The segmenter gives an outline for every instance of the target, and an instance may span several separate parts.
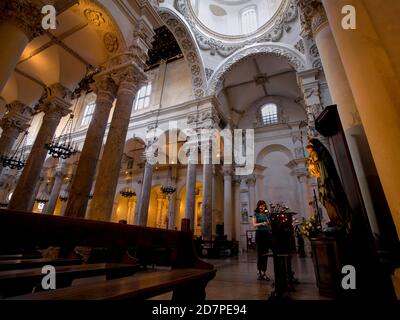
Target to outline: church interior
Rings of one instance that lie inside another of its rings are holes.
[[[352,0],[11,0],[0,2],[0,217],[0,299],[23,300],[173,300],[177,301],[294,299],[299,300],[325,300],[367,297],[400,301],[400,147],[400,91],[399,0]],[[260,254],[259,200],[266,201],[265,215],[271,236],[270,249]],[[260,259],[267,261],[266,277],[257,278]],[[57,280],[57,288],[52,285],[52,271]]]

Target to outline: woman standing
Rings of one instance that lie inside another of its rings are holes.
[[[262,200],[257,202],[257,207],[254,212],[253,217],[253,225],[256,229],[256,238],[257,258],[258,280],[265,280],[270,281],[270,278],[266,274],[268,257],[266,256],[271,246],[272,231],[268,212],[266,203]]]

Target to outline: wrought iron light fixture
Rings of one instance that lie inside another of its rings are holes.
[[[133,188],[129,186],[129,177],[127,177],[126,182],[127,182],[127,186],[123,189],[120,192],[121,196],[127,198],[131,198],[135,196],[136,196],[136,194],[133,189]],[[127,175],[131,175],[132,176],[131,178],[133,184],[133,179],[132,172],[126,172]]]
[[[170,167],[168,177],[167,184],[162,186],[161,188],[161,192],[164,194],[171,195],[176,192],[177,189],[173,186],[172,185],[172,181],[171,175],[172,167]]]
[[[1,163],[3,167],[9,167],[10,169],[14,169],[21,170],[25,165],[25,153],[28,131],[25,131],[24,135],[22,136],[21,137],[17,143],[15,150],[10,153],[9,155],[1,156]]]
[[[59,137],[54,139],[49,143],[45,144],[45,146],[48,150],[48,152],[52,157],[57,158],[68,159],[73,155],[78,152],[77,145],[72,140],[73,123],[74,115],[76,107],[78,100],[82,93],[86,93],[91,92],[90,86],[94,81],[93,77],[101,70],[90,66],[87,68],[87,72],[85,76],[79,83],[77,87],[74,91],[71,98],[76,100],[71,114]]]
[[[78,151],[76,144],[72,141],[73,119],[75,115],[71,114],[68,120],[59,137],[53,140],[52,142],[45,144],[45,146],[48,150],[48,152],[52,157],[57,158],[68,159]]]

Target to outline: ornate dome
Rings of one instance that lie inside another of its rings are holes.
[[[217,34],[224,36],[241,36],[251,34],[266,25],[277,12],[284,2],[283,0],[197,0],[190,0],[189,2],[193,14],[203,28]]]

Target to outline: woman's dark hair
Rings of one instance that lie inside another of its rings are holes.
[[[256,207],[255,212],[259,213],[259,209],[260,205],[264,205],[267,210],[267,205],[265,201],[263,200],[259,200],[257,203],[257,209]]]

